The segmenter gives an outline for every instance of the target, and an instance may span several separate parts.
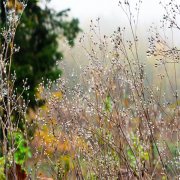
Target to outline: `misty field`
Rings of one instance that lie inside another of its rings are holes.
[[[33,32],[34,24],[26,19],[31,15],[23,16],[24,11],[30,7],[26,1],[14,0],[8,0],[3,2],[5,9],[6,21],[1,31],[0,76],[0,179],[15,180],[37,179],[46,180],[96,180],[100,179],[114,180],[139,179],[148,180],[152,179],[163,180],[180,180],[180,101],[179,97],[180,79],[179,63],[180,57],[179,41],[180,23],[180,3],[172,0],[167,3],[160,2],[161,8],[165,11],[162,19],[157,26],[149,26],[149,36],[145,39],[138,29],[142,0],[137,0],[136,4],[128,0],[118,2],[119,10],[124,13],[127,26],[118,26],[110,36],[101,33],[100,18],[90,21],[89,32],[82,32],[75,45],[73,40],[80,31],[78,27],[78,21],[74,20],[70,23],[65,20],[58,24],[62,16],[67,16],[66,10],[44,21],[41,17],[45,17],[51,10],[41,11],[39,6],[35,6],[39,12],[40,18],[35,17],[38,23],[42,21],[44,25],[33,34],[35,39],[37,31],[41,35],[42,39],[37,38],[34,45],[30,44],[29,51],[31,47],[39,59],[39,65],[29,64],[28,58],[32,58],[30,54],[23,56],[26,52],[25,47],[28,46],[25,42],[22,50],[16,42],[16,32],[19,33],[18,27],[21,23],[21,18],[25,22],[21,28],[25,30],[23,36],[19,39],[22,41],[31,39],[29,33]],[[63,57],[62,53],[57,53],[53,47],[58,47],[57,36],[58,28],[51,31],[47,28],[57,26],[63,29],[63,34],[67,40],[68,55],[74,60],[74,64],[70,66],[65,60],[60,61]],[[83,53],[87,62],[80,64],[81,60],[73,55],[72,45],[78,46],[78,52]],[[49,33],[45,43],[50,43],[53,38],[52,46],[41,48],[45,34]],[[17,69],[23,62],[22,57],[26,58],[26,63],[22,64],[24,69]],[[14,57],[19,59],[13,65]],[[30,81],[35,90],[31,91]],[[37,68],[41,69],[43,78]],[[19,77],[23,78],[21,86]],[[143,42],[147,42],[148,46],[144,46]],[[53,67],[49,59],[53,59]],[[33,63],[38,60],[34,58]],[[39,49],[33,47],[41,47]]]

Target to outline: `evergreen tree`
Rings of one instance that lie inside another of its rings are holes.
[[[24,98],[26,99],[29,93],[30,105],[31,107],[35,107],[35,100],[34,96],[36,89],[37,85],[41,82],[42,78],[47,79],[55,80],[61,75],[61,71],[56,65],[56,61],[62,59],[63,55],[58,49],[58,40],[60,35],[66,37],[70,45],[73,46],[74,44],[74,40],[80,30],[79,25],[78,19],[67,20],[68,14],[69,9],[60,12],[56,12],[48,7],[42,8],[39,4],[39,0],[29,0],[26,8],[21,18],[19,26],[18,26],[15,38],[15,44],[20,47],[20,52],[16,53],[14,56],[12,64],[12,71],[15,70],[17,78],[16,84],[19,94],[23,89],[23,79],[27,79],[28,85],[30,86],[30,90],[24,93]],[[3,0],[1,0],[1,28],[4,24],[5,20],[5,15],[3,5]]]

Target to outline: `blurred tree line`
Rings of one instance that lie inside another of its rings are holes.
[[[63,54],[59,50],[59,45],[58,41],[60,37],[64,36],[68,41],[70,46],[74,46],[74,40],[80,31],[78,19],[74,18],[70,20],[67,18],[69,9],[57,12],[47,7],[43,8],[40,5],[41,0],[30,0],[27,2],[27,6],[21,18],[19,26],[18,26],[15,38],[15,44],[20,47],[20,52],[16,53],[13,58],[12,67],[12,73],[15,70],[17,78],[15,86],[20,94],[23,89],[23,80],[27,78],[27,82],[30,87],[28,91],[24,93],[24,98],[30,100],[30,107],[35,108],[36,104],[34,96],[36,89],[38,85],[42,80],[42,78],[47,79],[53,80],[57,79],[62,72],[56,65],[57,61],[63,58]],[[3,0],[1,0],[1,15],[0,28],[4,27],[6,22],[6,17],[5,10],[3,4]],[[17,0],[8,0],[11,1],[19,1]],[[51,0],[47,0],[48,2]]]

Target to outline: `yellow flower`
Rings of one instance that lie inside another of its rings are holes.
[[[8,0],[6,4],[6,8],[9,9],[15,9],[15,12],[18,13],[22,13],[22,12],[24,9],[24,4],[18,0]]]

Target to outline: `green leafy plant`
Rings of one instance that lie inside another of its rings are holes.
[[[1,180],[5,180],[6,178],[5,179],[4,169],[5,161],[4,157],[1,157],[0,160],[0,178]]]
[[[16,152],[15,150],[14,156],[15,162],[20,165],[23,165],[28,158],[31,158],[31,152],[29,146],[27,146],[27,143],[23,136],[20,132],[15,132],[14,134],[15,144]]]
[[[110,95],[107,95],[107,96],[104,102],[104,108],[106,112],[111,112],[112,110],[112,101]]]
[[[137,164],[137,163],[136,159],[137,156],[142,164],[144,163],[144,162],[149,160],[149,156],[148,152],[144,149],[144,147],[141,143],[139,137],[133,134],[131,135],[132,145],[133,143],[132,147],[134,152],[134,154],[130,148],[128,148],[127,153],[128,157],[130,161],[131,166],[134,168],[136,168]],[[136,156],[135,158],[135,154]]]

